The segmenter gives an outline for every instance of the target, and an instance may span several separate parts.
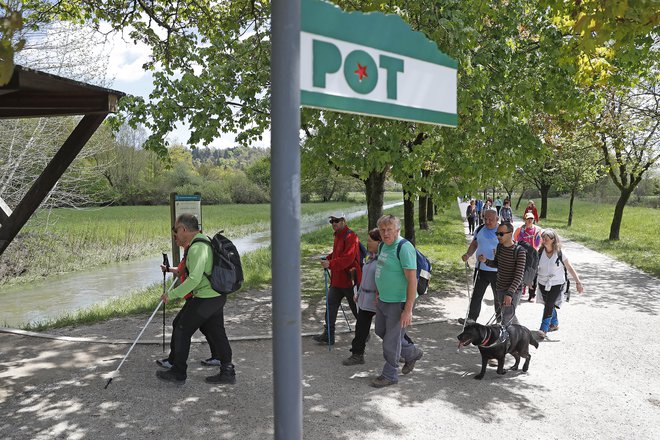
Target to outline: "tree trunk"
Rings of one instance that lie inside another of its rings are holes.
[[[622,221],[623,211],[632,193],[632,189],[625,189],[627,190],[622,190],[619,198],[616,204],[613,218],[610,229],[609,240],[619,240],[620,233],[620,229]]]
[[[541,219],[546,219],[547,217],[548,194],[551,187],[551,185],[549,184],[545,184],[540,187],[541,196],[541,211],[539,215],[540,220]]]
[[[434,205],[433,198],[432,196],[428,196],[427,201],[427,220],[429,221],[433,221],[434,219]]]
[[[419,195],[419,203],[418,207],[419,215],[418,213],[419,219],[419,226],[420,230],[428,230],[427,211],[427,204],[428,196],[424,195]]]
[[[573,210],[575,193],[575,189],[571,189],[571,195],[569,205],[569,210],[568,221],[567,226],[571,227],[572,223],[573,215]]]
[[[403,227],[404,231],[404,237],[408,240],[414,245],[415,243],[415,234],[414,213],[415,203],[413,195],[404,190],[404,223]]]
[[[381,171],[374,171],[370,172],[369,177],[364,181],[365,185],[365,192],[367,204],[368,218],[368,228],[370,230],[376,227],[377,220],[383,215],[383,204],[385,188],[386,172],[385,170]]]
[[[525,192],[525,190],[526,189],[522,188],[520,195],[516,204],[515,210],[518,211],[520,204]]]

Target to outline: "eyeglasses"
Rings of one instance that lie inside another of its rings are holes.
[[[496,236],[502,237],[507,234],[512,232],[510,231],[506,231],[508,232],[496,232]]]
[[[329,223],[334,224],[339,223],[344,220],[343,219],[337,218],[333,218],[329,220]]]

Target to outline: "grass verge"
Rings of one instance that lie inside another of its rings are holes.
[[[542,220],[540,226],[557,230],[560,235],[581,243],[589,248],[612,256],[657,277],[660,277],[660,225],[658,219],[658,209],[634,206],[625,206],[620,233],[620,240],[616,241],[608,240],[610,228],[615,208],[614,204],[596,203],[577,199],[574,204],[573,226],[568,227],[567,223],[569,207],[569,200],[562,198],[551,198],[548,202],[548,218]],[[522,215],[523,206],[518,215]]]
[[[447,289],[453,283],[463,281],[463,264],[459,257],[465,252],[466,244],[462,220],[455,208],[439,214],[426,231],[416,230],[416,238],[419,249],[432,261],[433,267],[429,295]],[[33,331],[44,331],[48,329],[90,324],[112,318],[152,312],[158,303],[161,291],[160,283],[125,297],[117,298],[52,320],[26,325],[21,328]],[[301,241],[301,297],[313,299],[324,296],[324,277],[319,261],[320,256],[325,255],[332,250],[332,233],[329,227],[303,235]],[[247,290],[269,286],[271,279],[271,248],[265,248],[247,254],[242,257],[242,262],[246,279],[241,291],[230,296],[243,295]],[[363,216],[350,222],[350,226],[366,243],[367,217]],[[401,206],[387,211],[401,217],[403,210]]]

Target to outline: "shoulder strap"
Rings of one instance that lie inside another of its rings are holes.
[[[409,240],[402,238],[398,244],[397,247],[397,257],[400,261],[400,252],[402,247],[405,242],[409,242]]]

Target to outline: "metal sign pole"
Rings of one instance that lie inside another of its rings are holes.
[[[302,439],[302,366],[300,288],[300,152],[299,148],[300,108],[300,0],[273,0],[271,21],[272,29],[271,76],[272,91],[271,98],[271,226],[272,248],[272,305],[274,404],[274,417],[275,439],[282,440]]]

